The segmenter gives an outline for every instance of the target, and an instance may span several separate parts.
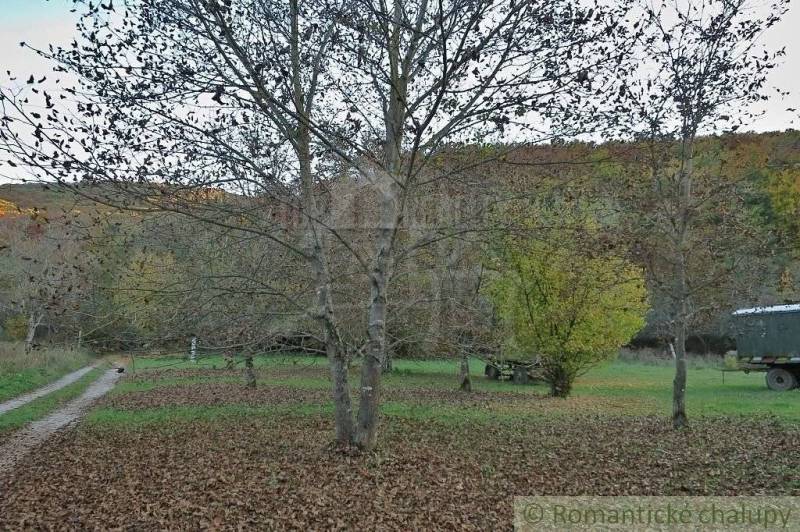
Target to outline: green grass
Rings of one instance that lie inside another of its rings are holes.
[[[88,386],[98,378],[103,370],[96,367],[75,382],[47,395],[20,407],[0,415],[0,437],[27,424],[42,418],[60,406],[82,394]]]
[[[47,347],[35,350],[30,353],[25,353],[22,344],[4,342],[0,344],[0,402],[7,400],[45,385],[56,380],[64,375],[92,363],[92,357],[85,351],[76,349],[56,347]]]
[[[773,392],[765,386],[765,374],[760,372],[746,374],[742,372],[728,372],[724,374],[717,368],[689,368],[687,380],[687,414],[703,416],[730,415],[759,416],[768,415],[800,423],[800,390],[785,392]],[[656,414],[669,414],[671,407],[673,370],[672,366],[660,366],[617,361],[592,370],[576,382],[574,390],[575,397],[596,398],[609,398],[628,401],[632,404],[651,403],[657,405]]]
[[[520,387],[505,381],[490,381],[483,376],[483,361],[471,360],[474,390],[482,392],[505,392],[531,397],[507,402],[502,396],[490,397],[488,405],[450,404],[439,401],[383,402],[383,415],[421,419],[438,419],[443,421],[482,423],[499,420],[532,419],[541,416],[563,416],[587,414],[614,415],[655,415],[667,417],[671,412],[673,367],[669,365],[617,360],[593,369],[576,381],[572,396],[565,400],[545,397],[549,389],[544,383]],[[723,372],[706,363],[690,367],[688,374],[687,404],[689,417],[772,417],[790,423],[800,423],[800,391],[774,392],[766,389],[763,373],[727,372],[722,383]],[[324,357],[270,356],[256,357],[260,386],[288,386],[305,389],[326,389],[330,388]],[[395,360],[393,372],[384,376],[383,385],[386,389],[452,390],[456,388],[457,360]],[[143,414],[137,413],[96,414],[95,421],[102,421],[106,415],[126,417],[149,416],[175,416],[179,419],[195,416],[227,417],[242,412],[252,415],[271,415],[275,412],[300,414],[319,412],[320,406],[299,404],[291,407],[266,406],[254,409],[237,405],[183,410],[168,408],[164,412]],[[239,378],[230,375],[189,377],[170,377],[167,370],[160,379],[121,383],[113,393],[121,394],[142,392],[159,386],[198,385],[211,381],[238,382]],[[145,373],[154,368],[220,368],[224,365],[221,357],[209,357],[196,364],[176,358],[142,359],[136,366]],[[318,372],[292,374],[292,368],[318,368]],[[358,388],[358,367],[351,371],[351,387]]]
[[[688,368],[687,407],[689,415],[717,416],[724,415],[762,416],[767,415],[800,423],[800,390],[785,392],[774,392],[765,387],[765,373],[727,372],[723,375],[719,368],[706,363]],[[583,399],[582,403],[591,409],[592,399],[598,400],[597,410],[602,413],[615,404],[624,405],[620,413],[668,415],[671,411],[673,368],[672,364],[654,364],[618,360],[592,369],[576,381],[573,390],[573,399]],[[397,361],[394,366],[400,371],[387,377],[385,381],[386,386],[410,387],[419,386],[453,389],[455,385],[456,361]],[[483,377],[483,363],[474,359],[470,364],[473,377],[473,389],[484,391],[497,391],[540,394],[545,396],[547,389],[546,385],[516,386],[508,382],[489,381]],[[559,400],[547,400],[558,405]]]

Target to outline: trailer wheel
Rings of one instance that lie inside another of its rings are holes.
[[[766,377],[766,382],[769,389],[776,391],[786,391],[797,387],[797,378],[789,371],[783,368],[777,367],[773,367],[768,370]]]
[[[494,380],[498,380],[500,376],[500,370],[496,366],[487,364],[485,368],[485,375],[490,379]]]

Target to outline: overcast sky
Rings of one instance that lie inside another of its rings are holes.
[[[8,85],[9,81],[5,71],[9,70],[22,81],[32,74],[38,78],[50,73],[50,67],[32,52],[19,46],[22,40],[36,47],[45,47],[48,43],[68,44],[75,35],[74,16],[70,12],[72,0],[0,0],[0,84]],[[789,128],[800,129],[800,116],[796,113],[787,112],[787,108],[800,109],[800,5],[791,5],[788,15],[765,36],[765,43],[772,49],[785,46],[787,54],[784,63],[770,74],[769,84],[792,92],[789,97],[783,100],[775,98],[764,104],[765,114],[748,128],[755,131],[780,131]],[[0,163],[0,182],[4,181],[3,175],[7,175],[8,167]]]

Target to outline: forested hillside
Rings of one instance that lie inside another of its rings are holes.
[[[306,311],[314,296],[313,283],[289,255],[240,225],[189,224],[186,219],[149,206],[159,191],[143,189],[138,204],[116,209],[83,197],[99,198],[98,185],[79,185],[73,189],[34,184],[0,186],[1,255],[0,319],[5,337],[22,339],[49,336],[91,343],[99,348],[185,346],[188,337],[196,333],[208,347],[245,339],[263,350],[287,344],[321,351],[320,332]],[[633,343],[657,345],[665,336],[666,297],[659,290],[659,235],[643,224],[651,205],[641,201],[641,188],[649,186],[645,143],[576,144],[537,146],[454,146],[438,154],[426,172],[455,175],[445,186],[431,185],[411,203],[401,231],[404,246],[391,280],[391,321],[387,325],[393,352],[407,357],[448,356],[456,352],[453,332],[470,330],[477,349],[494,352],[504,344],[485,285],[492,274],[492,251],[498,231],[520,230],[519,217],[525,218],[524,230],[552,243],[578,242],[592,253],[611,251],[650,272],[647,279],[649,307],[646,326]],[[695,351],[731,349],[726,317],[737,307],[800,300],[800,132],[783,133],[745,134],[701,139],[696,157],[703,202],[691,265],[703,281],[694,294],[695,315],[688,346]],[[291,192],[281,201],[259,195],[194,188],[179,196],[198,218],[246,217],[249,211],[271,212],[269,223],[299,241],[303,238]],[[348,235],[347,246],[358,248],[376,225],[377,198],[355,178],[338,180],[330,189],[320,191],[327,221]],[[368,287],[358,278],[351,253],[333,238],[330,242],[335,274],[341,282],[342,332],[354,349],[363,344],[361,314],[345,310],[357,307]],[[548,211],[572,214],[574,223],[556,233],[548,228]]]

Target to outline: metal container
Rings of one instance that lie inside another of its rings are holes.
[[[733,313],[735,333],[737,341],[737,355],[739,368],[745,371],[767,371],[766,382],[770,389],[778,391],[787,391],[800,386],[800,304],[739,309]]]
[[[745,359],[752,362],[759,362],[764,359],[784,359],[788,362],[795,358],[796,362],[800,363],[800,304],[750,308],[737,310],[733,314],[737,345],[737,357],[741,360]]]

